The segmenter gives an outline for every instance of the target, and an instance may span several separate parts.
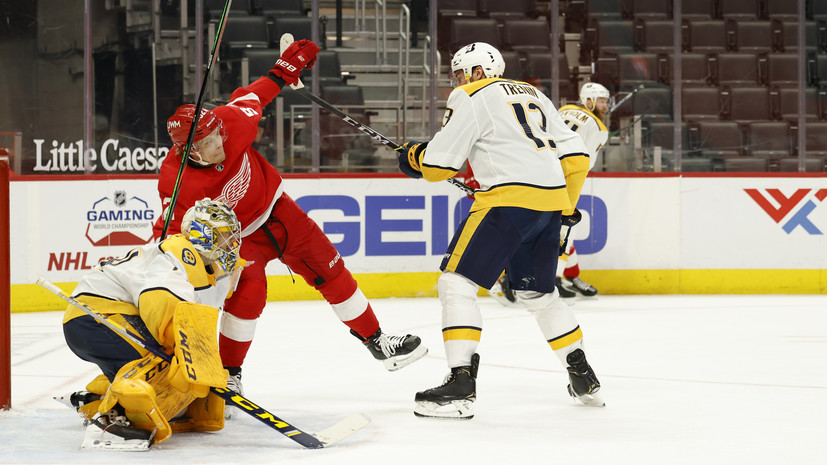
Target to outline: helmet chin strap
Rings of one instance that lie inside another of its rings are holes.
[[[213,164],[207,162],[202,159],[199,153],[191,150],[189,155],[189,159],[195,163],[200,166],[209,166]]]

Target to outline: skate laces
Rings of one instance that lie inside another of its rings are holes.
[[[403,346],[404,340],[407,336],[389,336],[383,333],[382,332],[376,340],[383,354],[388,358],[396,354],[396,349]]]
[[[229,375],[227,383],[227,388],[239,394],[243,395],[243,390],[241,380],[241,375],[240,373],[236,375]]]

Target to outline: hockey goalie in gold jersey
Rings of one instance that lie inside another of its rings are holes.
[[[228,374],[222,365],[218,350],[216,331],[219,313],[225,300],[232,292],[245,262],[239,256],[241,227],[232,209],[220,202],[204,198],[188,210],[182,221],[182,233],[130,251],[124,257],[103,261],[81,279],[73,293],[73,297],[172,356],[171,364],[120,336],[75,306],[68,306],[63,319],[64,336],[70,348],[79,358],[97,364],[103,373],[89,384],[86,392],[74,393],[66,398],[89,423],[82,449],[140,450],[168,439],[174,431],[219,431],[224,425],[224,400],[210,392],[210,387],[226,387]]]

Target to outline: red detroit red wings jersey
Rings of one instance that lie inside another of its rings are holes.
[[[262,77],[248,86],[234,91],[228,104],[213,110],[223,122],[227,137],[223,144],[226,159],[223,163],[204,167],[195,167],[189,164],[185,167],[174,212],[167,234],[171,235],[180,232],[180,222],[188,208],[205,197],[220,201],[233,208],[242,226],[242,237],[249,235],[265,222],[275,202],[283,192],[282,179],[277,169],[270,164],[251,145],[255,139],[263,108],[280,92],[279,86],[268,78]],[[172,149],[161,166],[158,188],[164,212],[155,223],[154,232],[156,238],[160,237],[166,213],[170,203],[181,160],[179,151]]]

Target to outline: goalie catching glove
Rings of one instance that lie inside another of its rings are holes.
[[[279,78],[289,85],[294,85],[298,83],[301,71],[305,68],[311,69],[315,63],[317,55],[320,49],[313,41],[303,39],[292,43],[286,48],[269,73],[269,76]]]
[[[421,172],[420,163],[426,149],[428,142],[421,142],[413,140],[406,143],[400,148],[398,150],[398,161],[400,170],[405,174],[411,178],[418,179],[423,177]]]

